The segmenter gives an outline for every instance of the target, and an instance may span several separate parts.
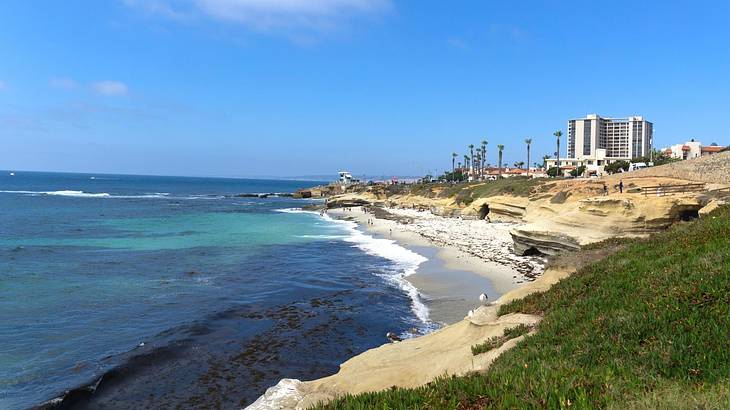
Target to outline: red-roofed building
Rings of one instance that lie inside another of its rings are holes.
[[[722,151],[725,147],[716,145],[704,146],[700,142],[693,139],[683,144],[677,144],[661,150],[666,154],[674,158],[677,158],[685,160],[714,154]]]

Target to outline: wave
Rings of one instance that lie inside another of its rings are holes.
[[[20,194],[31,195],[44,195],[57,196],[80,197],[107,198],[112,196],[107,193],[88,193],[81,191],[70,190],[50,191],[23,191],[1,190],[0,193]]]
[[[350,234],[342,240],[350,243],[369,254],[390,260],[395,263],[395,268],[386,269],[380,277],[403,290],[410,297],[412,311],[428,330],[433,330],[437,327],[430,319],[429,308],[422,302],[420,293],[416,287],[405,278],[415,273],[420,265],[429,259],[399,245],[393,240],[382,238],[376,238],[359,230],[355,222],[335,219],[325,214],[321,217],[330,222],[342,225]],[[404,333],[404,338],[412,335]]]
[[[301,208],[285,208],[281,209],[277,209],[273,211],[283,213],[300,214],[309,214],[320,215],[320,212],[314,211],[305,210]]]
[[[412,302],[412,311],[421,322],[426,326],[427,330],[432,330],[436,327],[430,319],[429,310],[421,300],[421,296],[417,288],[405,278],[416,272],[420,264],[429,259],[399,245],[393,240],[382,238],[376,238],[359,230],[355,222],[335,219],[324,213],[296,208],[277,209],[276,212],[298,214],[311,214],[320,216],[328,222],[342,226],[348,232],[345,236],[333,235],[309,235],[304,237],[330,239],[341,239],[352,244],[368,254],[387,259],[395,263],[395,267],[384,271],[381,277],[402,290],[409,296]],[[405,338],[411,335],[404,334]]]
[[[186,200],[196,200],[203,199],[216,200],[226,198],[222,195],[193,195],[173,196],[169,193],[151,193],[127,195],[123,194],[97,193],[92,193],[74,190],[42,191],[10,190],[0,190],[0,193],[15,194],[19,194],[33,196],[39,196],[43,195],[48,196],[77,197],[75,198],[104,198],[127,199],[163,199]]]
[[[316,239],[344,239],[349,237],[345,235],[298,235],[297,237],[303,238]]]

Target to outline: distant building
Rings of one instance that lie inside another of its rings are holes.
[[[597,174],[602,174],[605,165],[621,160],[626,162],[640,157],[649,156],[653,145],[653,124],[640,116],[632,116],[625,118],[605,118],[595,114],[590,114],[583,118],[568,120],[567,149],[567,158],[560,158],[560,166],[562,173],[567,173],[581,166],[585,166],[588,173]],[[547,168],[555,167],[557,162],[556,158],[550,158],[546,160]]]
[[[714,154],[721,152],[727,148],[728,147],[720,146],[714,146],[710,145],[712,146],[707,146],[701,147],[701,156],[713,155]]]
[[[351,174],[351,173],[346,171],[342,171],[340,172],[339,173],[339,182],[342,184],[347,185],[361,182],[357,179],[354,179]]]
[[[693,139],[682,144],[676,144],[662,149],[663,152],[673,158],[685,160],[714,154],[722,151],[725,147],[716,145],[704,146],[700,142]]]
[[[596,114],[589,114],[584,118],[568,120],[568,139],[567,154],[568,158],[604,160],[611,162],[618,160],[624,160],[628,161],[638,157],[649,156],[653,143],[653,124],[640,116],[633,116],[625,118],[603,118]]]

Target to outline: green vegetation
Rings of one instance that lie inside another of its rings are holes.
[[[550,167],[546,172],[548,176],[553,177],[557,177],[559,173],[559,171],[557,167]]]
[[[478,345],[472,345],[471,350],[473,355],[481,354],[500,347],[509,340],[510,340],[528,333],[531,329],[531,327],[524,324],[513,327],[504,329],[503,336],[495,336]]]
[[[656,166],[668,164],[669,163],[681,161],[681,159],[677,158],[673,158],[669,155],[662,151],[656,150],[658,149],[653,149],[650,156],[635,158],[637,159],[631,160],[634,162],[643,162],[647,164],[652,163]]]
[[[580,176],[584,174],[586,169],[586,166],[582,165],[580,166],[579,166],[574,170],[570,171],[570,175],[574,177],[576,177]]]
[[[609,164],[605,165],[604,170],[610,174],[614,174],[615,173],[620,172],[620,169],[623,169],[623,171],[628,171],[630,164],[629,162],[623,160],[619,160]]]
[[[472,203],[475,199],[499,195],[528,196],[534,187],[546,182],[544,180],[521,177],[511,177],[493,181],[489,181],[463,186],[458,189],[448,189],[442,192],[440,196],[444,197],[456,195],[456,203],[468,205]]]
[[[676,225],[668,231],[647,239],[630,241],[612,256],[585,266],[572,276],[558,283],[545,293],[535,294],[501,307],[500,314],[519,312],[544,315],[539,331],[499,357],[485,374],[475,373],[460,377],[445,377],[417,389],[393,389],[383,392],[344,397],[330,404],[328,408],[430,409],[457,408],[730,408],[730,348],[730,207],[725,206],[706,218]]]

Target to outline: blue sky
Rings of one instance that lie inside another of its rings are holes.
[[[157,174],[169,175],[276,176],[331,174],[346,168],[357,174],[412,175],[450,168],[450,152],[466,153],[466,145],[488,139],[489,161],[496,164],[496,144],[505,144],[505,162],[524,160],[524,137],[533,138],[533,159],[554,151],[553,131],[566,128],[566,120],[595,112],[605,116],[643,115],[655,124],[656,145],[663,146],[693,138],[706,142],[730,143],[726,120],[730,106],[730,1],[625,1],[237,0],[164,0],[54,1],[5,0],[0,15],[0,169]]]

